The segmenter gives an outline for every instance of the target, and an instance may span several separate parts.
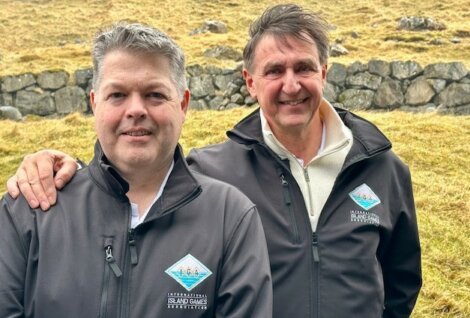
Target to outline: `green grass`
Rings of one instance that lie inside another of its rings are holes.
[[[369,112],[358,113],[377,124],[392,141],[394,150],[410,167],[412,174],[422,246],[424,283],[413,318],[447,317],[470,318],[470,233],[470,135],[470,117],[441,116],[434,114],[415,114],[400,112],[379,113]],[[13,173],[24,155],[45,147],[59,149],[87,161],[91,159],[95,134],[93,128],[93,118],[76,114],[60,119],[41,119],[29,116],[25,122],[0,121],[0,192],[4,193],[6,178]],[[225,140],[225,130],[253,110],[248,108],[240,108],[224,112],[212,111],[194,111],[190,112],[184,126],[181,142],[187,154],[191,147],[198,147]]]

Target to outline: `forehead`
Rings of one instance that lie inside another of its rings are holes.
[[[283,61],[287,59],[292,60],[298,59],[300,60],[311,59],[314,61],[319,63],[319,56],[317,47],[314,41],[308,37],[299,38],[292,35],[279,36],[268,34],[261,38],[256,47],[254,57],[255,67],[261,64],[265,64],[276,60]]]
[[[142,82],[155,80],[171,82],[171,69],[169,59],[165,56],[161,54],[149,53],[130,50],[114,50],[107,53],[104,58],[101,72],[102,84],[111,81],[120,81],[124,83],[130,83],[138,81]]]

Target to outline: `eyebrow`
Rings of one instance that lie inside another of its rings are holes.
[[[285,64],[279,61],[275,61],[273,62],[268,62],[263,68],[263,70],[266,70],[278,67],[283,67],[284,65]],[[303,59],[296,61],[295,65],[304,65],[315,66],[316,64],[312,59],[308,58],[304,59]]]
[[[140,86],[145,90],[147,90],[157,88],[161,88],[168,89],[167,85],[165,83],[158,81],[146,81],[143,83],[139,83],[139,87]],[[111,81],[107,83],[103,87],[104,90],[113,89],[121,89],[126,88],[126,84],[122,83],[119,81]]]

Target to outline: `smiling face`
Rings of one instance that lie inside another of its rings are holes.
[[[319,121],[318,109],[322,99],[322,93],[326,78],[327,65],[321,65],[316,44],[310,39],[299,39],[290,35],[283,38],[277,38],[271,35],[265,35],[259,42],[256,48],[251,72],[245,69],[244,74],[248,89],[252,97],[256,98],[268,122],[271,129],[276,136],[312,131],[315,117]]]
[[[115,50],[106,54],[102,67],[101,80],[96,91],[92,91],[90,95],[92,108],[95,116],[95,126],[98,138],[105,154],[109,160],[124,176],[144,170],[149,171],[166,167],[171,162],[181,131],[189,101],[189,91],[185,91],[182,97],[178,95],[176,87],[171,78],[171,71],[168,59],[161,55],[138,53],[126,50]]]

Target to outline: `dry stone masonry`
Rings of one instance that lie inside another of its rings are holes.
[[[409,111],[433,111],[445,114],[470,115],[470,74],[462,62],[430,64],[424,67],[413,61],[397,61],[389,62],[378,60],[372,60],[367,63],[355,62],[348,66],[336,63],[330,64],[323,96],[335,106],[353,110],[388,110],[399,109]],[[0,118],[17,120],[28,114],[43,116],[68,114],[74,112],[90,113],[89,98],[92,82],[92,69],[85,69],[74,72],[72,79],[65,71],[48,71],[38,74],[24,74],[4,77],[0,79]],[[190,108],[195,109],[207,109],[224,110],[245,105],[250,106],[257,102],[250,97],[241,74],[242,65],[238,64],[234,69],[224,69],[213,66],[190,65],[187,69],[188,83],[192,96]]]

